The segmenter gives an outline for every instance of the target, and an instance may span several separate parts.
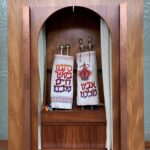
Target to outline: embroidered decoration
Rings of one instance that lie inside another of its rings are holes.
[[[79,67],[83,69],[80,71],[79,70],[79,75],[81,79],[81,80],[86,81],[88,80],[91,74],[91,72],[88,68],[91,66],[89,64],[85,64],[85,61],[84,64]]]
[[[73,69],[71,65],[63,64],[57,64],[56,67],[56,71],[55,69],[56,76],[54,88],[54,92],[60,93],[63,92],[70,92],[72,87],[71,86],[72,75],[73,77],[72,72]]]

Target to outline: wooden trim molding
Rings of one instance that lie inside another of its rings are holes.
[[[24,140],[24,148],[26,149],[30,149],[30,10],[29,6],[23,6],[23,90],[24,88],[23,95],[23,105],[24,109],[23,110],[23,114],[24,118],[26,118],[23,125],[24,125],[23,131],[24,129],[23,136],[25,137]]]
[[[127,121],[127,3],[124,3],[120,4],[120,92],[121,114],[121,137],[125,137],[123,138],[121,138],[121,150],[127,150],[127,126],[128,122]]]

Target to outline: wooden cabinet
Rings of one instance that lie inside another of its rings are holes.
[[[75,16],[86,19],[79,22],[68,16],[67,19],[61,20],[61,18],[67,11],[71,12],[67,15],[72,15],[72,4],[69,0],[61,0],[41,1],[31,0],[28,7],[24,7],[22,20],[22,13],[21,13],[23,2],[18,0],[16,4],[10,1],[9,2],[9,30],[9,103],[9,149],[22,150],[38,150],[38,89],[39,83],[38,60],[38,38],[41,27],[46,23],[47,35],[47,55],[48,59],[46,71],[47,81],[49,85],[53,55],[59,50],[55,48],[62,42],[69,42],[72,46],[71,51],[73,56],[78,50],[77,42],[80,35],[84,36],[81,38],[86,39],[90,32],[94,38],[98,58],[100,58],[100,46],[99,37],[100,32],[98,26],[99,19],[102,18],[106,21],[110,30],[112,38],[112,66],[113,110],[113,146],[114,150],[133,150],[136,144],[139,150],[143,149],[142,134],[142,113],[143,115],[141,103],[142,93],[140,89],[142,85],[142,75],[140,71],[142,70],[142,44],[139,44],[142,39],[142,32],[138,33],[137,31],[142,28],[141,19],[142,1],[138,1],[135,5],[133,0],[127,2],[131,5],[129,7],[128,20],[127,17],[127,11],[126,7],[120,7],[119,3],[122,0],[112,1],[100,1],[96,0],[94,1],[86,0],[74,1],[75,11],[78,11],[79,15]],[[91,110],[85,110],[83,111],[75,106],[71,112],[65,111],[41,112],[42,118],[42,149],[103,149],[105,145],[106,135],[106,123],[104,107],[99,107],[91,112]],[[98,65],[99,86],[102,92],[103,87],[101,82],[101,65],[99,60]],[[45,105],[49,99],[49,92],[45,92]],[[56,21],[64,23],[60,25],[53,23]],[[66,34],[66,37],[60,40],[57,36],[62,37]],[[91,19],[87,27],[87,21],[91,15]],[[73,26],[72,21],[76,23],[76,27]],[[127,20],[129,27],[127,31]],[[71,36],[71,34],[78,34],[75,36]],[[103,93],[101,96],[101,100],[103,100]],[[133,92],[129,92],[132,87]],[[139,135],[136,135],[136,131],[138,131]],[[77,32],[73,31],[77,28]],[[133,77],[133,73],[137,74]],[[17,135],[15,139],[13,135]],[[75,37],[74,40],[70,38]],[[127,69],[127,63],[129,66]],[[134,129],[132,128],[134,124]]]
[[[40,29],[44,25],[46,29],[46,40],[47,38],[46,56],[47,60],[46,65],[46,83],[45,98],[44,105],[49,103],[50,99],[50,83],[52,68],[54,54],[58,53],[60,43],[69,43],[71,47],[70,55],[76,56],[75,55],[79,50],[79,45],[78,43],[80,37],[85,41],[87,41],[89,35],[92,37],[97,55],[98,65],[98,77],[99,83],[100,101],[104,103],[103,87],[102,80],[102,76],[100,40],[100,19],[103,18],[107,23],[111,33],[112,39],[112,59],[113,105],[113,116],[114,148],[119,150],[120,144],[119,142],[120,138],[120,118],[119,85],[119,79],[120,43],[119,39],[120,27],[119,23],[120,19],[120,12],[118,6],[92,6],[90,5],[85,7],[84,5],[75,6],[73,13],[72,7],[65,4],[64,6],[50,7],[32,7],[30,11],[31,11],[31,109],[31,138],[32,142],[31,145],[32,149],[37,149],[37,138],[38,134],[37,132],[38,118],[37,114],[38,110],[38,51],[38,37]],[[58,110],[47,112],[41,111],[42,121],[41,119],[42,141],[42,149],[63,149],[67,148],[72,149],[104,149],[106,141],[106,122],[105,111],[104,106],[99,106],[93,110],[87,109],[83,110],[76,106],[76,65],[73,73],[75,74],[74,81],[74,102],[72,111],[62,110]]]

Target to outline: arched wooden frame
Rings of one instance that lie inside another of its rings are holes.
[[[109,27],[111,33],[112,39],[112,77],[113,99],[113,146],[114,150],[120,150],[120,142],[121,144],[120,137],[120,79],[120,39],[119,41],[120,35],[120,27],[119,20],[120,16],[119,7],[117,6],[87,6],[85,7],[96,13],[106,21]],[[31,91],[30,89],[31,95],[31,126],[31,150],[37,150],[38,148],[38,88],[39,81],[38,60],[38,41],[39,33],[41,29],[42,26],[49,16],[50,16],[57,11],[66,7],[72,7],[70,6],[59,6],[55,7],[31,7],[31,38],[31,71]],[[82,7],[86,8],[83,6],[74,6],[77,7]]]

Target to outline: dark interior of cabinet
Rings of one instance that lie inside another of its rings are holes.
[[[76,105],[76,86],[77,88],[76,77],[77,72],[76,69],[76,62],[74,68],[74,101],[72,110],[55,110],[47,112],[42,111],[42,148],[45,149],[56,149],[54,148],[65,149],[65,148],[74,149],[72,148],[79,149],[90,148],[95,149],[99,148],[100,149],[105,147],[106,133],[106,125],[105,112],[104,105],[94,107],[93,111],[88,106],[83,110]],[[78,7],[75,8],[74,13],[71,7],[68,7],[57,12],[52,15],[48,19],[45,24],[46,32],[46,81],[45,100],[44,105],[48,105],[50,102],[50,90],[52,67],[53,63],[54,55],[60,53],[59,48],[60,44],[66,45],[67,44],[71,45],[71,47],[69,55],[75,56],[79,51],[79,38],[82,38],[86,47],[88,43],[88,36],[92,37],[92,42],[94,46],[93,50],[96,50],[97,61],[98,67],[98,76],[100,100],[101,103],[104,103],[103,87],[102,78],[101,56],[100,41],[100,16],[90,10],[84,8]]]

